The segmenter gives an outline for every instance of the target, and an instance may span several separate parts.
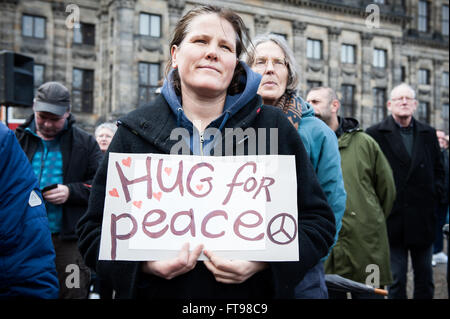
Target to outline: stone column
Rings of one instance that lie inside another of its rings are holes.
[[[114,83],[113,92],[114,96],[112,110],[116,116],[130,111],[137,106],[138,92],[138,80],[136,75],[137,65],[134,53],[134,20],[135,0],[116,0],[115,5],[116,13],[113,45],[114,55],[113,63],[114,67],[113,82]]]
[[[328,63],[329,67],[328,72],[329,87],[330,87],[337,92],[339,91],[339,86],[340,64],[340,45],[338,40],[341,33],[341,28],[335,27],[328,27]]]
[[[306,40],[305,31],[307,27],[307,23],[300,21],[295,21],[292,23],[293,29],[293,49],[295,58],[298,65],[299,77],[299,93],[302,97],[306,92],[307,87],[306,82],[306,78],[305,76],[307,68],[306,47]]]
[[[185,0],[169,0],[168,2],[169,16],[169,28],[170,34],[169,38],[171,38],[171,36],[175,27],[175,26],[181,17],[185,7]]]
[[[96,70],[101,71],[94,76],[99,79],[98,91],[95,95],[95,99],[98,103],[97,113],[100,117],[101,121],[105,121],[105,116],[112,110],[111,105],[112,107],[111,98],[112,92],[110,92],[110,81],[112,81],[112,75],[109,71],[110,60],[109,57],[109,18],[107,6],[102,3],[100,9],[97,14],[98,24],[96,27],[96,37],[98,40],[97,46],[98,52],[98,58]]]
[[[270,18],[266,15],[260,15],[258,14],[254,16],[255,30],[255,36],[266,33],[267,31],[267,26],[270,20]]]
[[[371,114],[373,103],[372,89],[371,84],[371,80],[373,52],[372,42],[373,36],[371,33],[361,33],[362,47],[362,55],[361,62],[362,60],[361,69],[362,67],[361,73],[362,77],[361,82],[362,90],[360,118],[361,120],[361,126],[367,127],[371,125]]]
[[[71,71],[71,64],[68,63],[68,56],[71,52],[66,48],[70,48],[72,44],[70,40],[72,40],[69,35],[70,33],[65,23],[68,14],[65,11],[66,7],[65,3],[59,2],[52,2],[53,24],[53,56],[52,58],[53,74],[52,80],[60,82],[67,86],[67,76]]]
[[[15,51],[14,47],[15,39],[20,37],[21,27],[18,29],[15,28],[15,17],[17,8],[18,0],[7,0],[2,2],[1,8],[0,31],[0,47],[4,50]]]
[[[403,40],[400,38],[393,38],[392,41],[392,64],[391,62],[393,81],[392,80],[393,87],[396,85],[400,84],[402,82],[401,75],[401,49],[403,44]]]
[[[432,99],[432,102],[430,106],[430,123],[436,127],[443,127],[443,119],[441,115],[442,105],[441,95],[442,85],[442,70],[443,62],[440,60],[433,60],[434,80],[432,84],[434,88]]]
[[[414,88],[418,88],[418,68],[417,66],[419,58],[416,56],[408,56],[408,61],[410,72],[409,77],[410,83],[407,84],[411,85]],[[416,91],[416,95],[418,95],[417,89]]]

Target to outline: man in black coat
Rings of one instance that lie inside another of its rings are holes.
[[[394,282],[389,291],[389,298],[407,298],[406,290],[408,259],[408,251],[411,256],[414,273],[414,298],[433,298],[434,290],[432,271],[432,248],[435,232],[435,209],[441,196],[444,179],[444,171],[440,158],[440,151],[435,130],[430,126],[415,119],[413,115],[418,103],[416,99],[414,90],[407,84],[401,84],[392,89],[387,106],[391,115],[381,122],[367,129],[367,133],[377,141],[387,158],[393,170],[397,193],[396,199],[391,213],[387,220],[388,233],[390,245],[391,263]]]
[[[40,86],[37,91],[33,107],[34,112],[27,121],[16,129],[16,136],[31,163],[34,172],[37,177],[45,202],[49,224],[56,255],[55,263],[60,287],[60,298],[81,299],[87,297],[89,291],[90,273],[89,269],[84,263],[78,250],[75,229],[76,224],[87,208],[91,184],[102,156],[99,146],[93,136],[74,126],[75,120],[70,111],[70,93],[62,84],[55,82],[47,82]]]

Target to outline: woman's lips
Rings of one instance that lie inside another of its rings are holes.
[[[272,81],[266,81],[268,82],[264,82],[263,85],[264,86],[277,86],[277,83]]]
[[[220,72],[217,68],[210,66],[201,66],[198,68],[203,69],[209,69],[217,72],[220,73]]]

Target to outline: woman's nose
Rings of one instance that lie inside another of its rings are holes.
[[[207,51],[207,55],[206,55],[208,59],[216,60],[217,58],[217,46],[212,44],[208,46]]]

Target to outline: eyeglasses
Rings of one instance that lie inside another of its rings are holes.
[[[275,58],[269,59],[265,57],[257,57],[255,60],[254,64],[254,68],[258,70],[264,70],[267,68],[269,61],[271,61],[273,68],[277,70],[281,70],[285,68],[287,65],[286,59],[282,58]]]
[[[415,99],[410,97],[404,96],[402,97],[392,98],[391,100],[394,102],[403,102],[403,100],[406,100],[406,102],[410,102],[414,100]]]

